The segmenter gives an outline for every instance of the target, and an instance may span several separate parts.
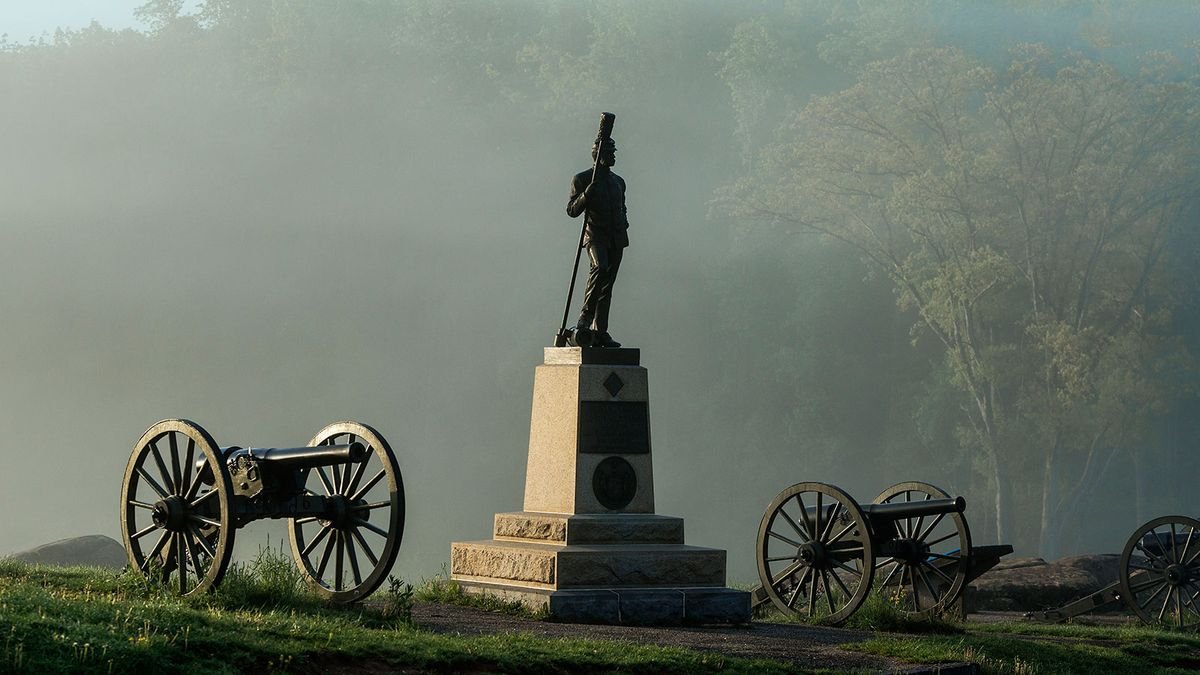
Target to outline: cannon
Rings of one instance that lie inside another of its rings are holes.
[[[1126,542],[1119,560],[1118,579],[1104,588],[1058,608],[1025,614],[1026,618],[1055,622],[1059,622],[1121,602],[1144,623],[1194,631],[1200,626],[1200,521],[1184,516],[1170,515],[1152,519],[1134,530]]]
[[[287,519],[291,551],[301,573],[318,594],[335,603],[356,602],[374,592],[390,572],[401,543],[405,517],[404,489],[398,462],[386,440],[372,427],[353,421],[336,422],[319,430],[306,447],[270,448],[219,447],[210,434],[193,421],[169,418],[152,425],[135,443],[123,479],[120,510],[123,541],[131,566],[185,596],[207,592],[219,584],[229,565],[236,530],[259,518]]]
[[[769,602],[783,612],[832,625],[842,624],[860,607],[874,587],[880,589],[907,615],[931,615],[947,611],[959,598],[965,586],[998,563],[1001,557],[1013,551],[1010,545],[973,547],[969,527],[963,515],[966,504],[964,497],[951,497],[940,488],[921,482],[902,482],[886,489],[870,504],[861,505],[840,488],[817,482],[801,482],[784,489],[769,504],[760,523],[755,549],[760,585],[752,590],[752,606],[756,608]]]

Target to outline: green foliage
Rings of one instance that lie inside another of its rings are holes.
[[[382,612],[385,617],[393,618],[406,623],[410,623],[412,619],[412,611],[415,594],[413,586],[394,576],[389,576],[388,587],[385,592]]]

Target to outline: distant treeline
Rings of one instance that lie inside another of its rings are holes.
[[[675,337],[706,365],[677,381],[691,397],[693,453],[720,467],[730,494],[695,494],[688,504],[736,504],[713,527],[741,527],[763,499],[737,497],[747,483],[771,493],[796,480],[869,476],[862,486],[922,478],[969,496],[977,540],[999,538],[1048,556],[1082,549],[1109,525],[1122,532],[1160,512],[1200,512],[1195,482],[1200,472],[1197,357],[1200,353],[1200,146],[1199,5],[1192,2],[914,0],[910,2],[803,1],[593,2],[382,0],[319,1],[150,0],[138,12],[147,29],[115,31],[96,25],[33,44],[0,43],[0,124],[27,152],[4,154],[0,201],[11,214],[35,214],[50,188],[40,183],[49,165],[64,184],[167,213],[176,208],[212,209],[208,197],[236,193],[277,167],[312,173],[324,196],[288,195],[313,209],[342,207],[379,220],[404,207],[402,198],[377,199],[418,173],[465,195],[512,180],[497,170],[546,144],[583,143],[600,110],[616,110],[618,145],[665,177],[644,200],[661,204],[671,221],[633,224],[676,247],[662,274],[683,278],[672,301],[695,311]]]

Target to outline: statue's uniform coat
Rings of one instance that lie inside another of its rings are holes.
[[[593,170],[589,168],[573,176],[567,208],[567,214],[573,218],[583,214],[585,219],[584,238],[583,244],[587,249],[590,261],[590,268],[585,290],[583,304],[577,326],[590,327],[594,318],[595,330],[602,334],[607,333],[612,290],[625,248],[629,245],[627,212],[625,200],[626,185],[624,180],[602,164],[596,171],[593,190],[585,197],[584,192],[592,181]]]

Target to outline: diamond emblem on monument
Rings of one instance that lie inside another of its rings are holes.
[[[602,383],[606,390],[614,397],[617,395],[624,386],[624,383],[615,372],[612,372]]]

